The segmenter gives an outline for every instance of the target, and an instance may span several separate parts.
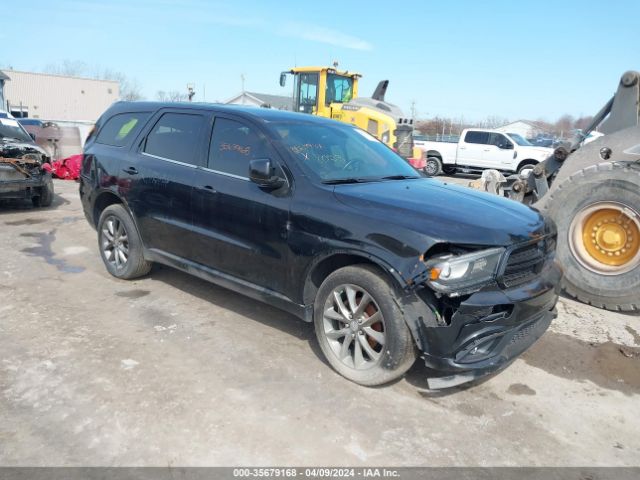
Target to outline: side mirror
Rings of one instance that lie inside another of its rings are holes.
[[[284,179],[275,173],[275,169],[270,159],[256,159],[249,162],[249,177],[251,181],[264,188],[275,189],[281,187],[284,183]]]
[[[36,139],[36,134],[34,133],[29,133],[29,135],[35,143]]]
[[[507,149],[507,150],[515,148],[513,146],[513,144],[509,143],[504,143],[497,146],[501,149]]]
[[[286,84],[287,73],[286,72],[282,72],[280,75],[279,83],[281,87],[284,87]]]

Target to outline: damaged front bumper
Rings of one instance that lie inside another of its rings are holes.
[[[27,159],[4,158],[0,157],[0,199],[8,198],[15,199],[30,198],[39,194],[40,189],[50,180],[50,174],[42,169],[40,161]]]
[[[549,260],[535,279],[511,289],[502,289],[495,284],[458,301],[445,315],[435,314],[428,306],[436,303],[427,289],[415,293],[414,298],[405,303],[404,311],[418,345],[423,352],[425,364],[435,372],[428,380],[429,387],[434,389],[450,387],[476,379],[505,367],[540,338],[557,314],[555,307],[558,297],[562,272],[557,263]]]

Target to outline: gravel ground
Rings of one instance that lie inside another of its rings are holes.
[[[108,276],[98,256],[96,234],[83,218],[75,182],[57,182],[54,207],[40,211],[23,204],[0,205],[0,352],[0,465],[317,465],[427,465],[636,466],[640,464],[640,316],[606,312],[563,298],[559,304],[560,315],[542,339],[505,371],[470,386],[439,392],[426,390],[425,367],[417,363],[403,380],[383,388],[368,389],[352,384],[335,374],[321,358],[311,327],[290,315],[169,268],[156,267],[148,277],[129,283]]]

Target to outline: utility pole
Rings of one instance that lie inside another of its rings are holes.
[[[243,73],[240,75],[241,81],[241,92],[244,93],[245,91],[245,76]]]

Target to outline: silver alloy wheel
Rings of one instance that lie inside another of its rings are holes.
[[[425,172],[430,176],[434,176],[438,171],[438,165],[436,161],[427,159],[425,167]]]
[[[129,255],[129,247],[128,236],[124,226],[120,219],[112,215],[105,219],[101,233],[101,245],[105,260],[117,269],[121,269],[125,267],[127,263]]]
[[[379,307],[371,295],[361,287],[351,284],[344,284],[335,288],[326,300],[323,315],[323,329],[330,348],[339,360],[346,365],[357,370],[365,370],[378,364],[381,360],[386,339],[386,330],[383,316]]]

